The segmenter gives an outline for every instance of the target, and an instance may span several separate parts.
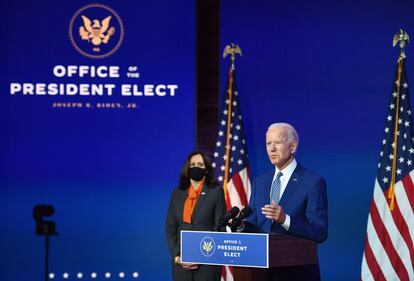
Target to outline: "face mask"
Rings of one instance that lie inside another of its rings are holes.
[[[201,181],[202,179],[206,174],[206,169],[198,167],[193,167],[189,168],[189,176],[192,180],[197,181]]]

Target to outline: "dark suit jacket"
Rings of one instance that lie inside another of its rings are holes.
[[[327,207],[327,191],[325,179],[299,165],[299,162],[292,175],[280,200],[279,205],[283,208],[284,212],[290,216],[291,220],[289,230],[287,231],[277,223],[271,221],[262,214],[261,209],[265,204],[269,204],[270,198],[270,190],[274,174],[273,170],[259,177],[254,181],[249,205],[253,210],[251,215],[247,218],[245,230],[249,232],[276,233],[284,233],[318,242],[324,241],[327,237],[328,222]]]
[[[172,259],[180,253],[180,230],[213,231],[220,221],[218,220],[226,214],[226,206],[224,196],[223,189],[218,187],[207,187],[205,184],[202,188],[201,193],[198,199],[192,215],[192,224],[183,223],[182,219],[183,215],[184,203],[187,197],[187,191],[179,188],[174,189],[172,193],[166,219],[166,234],[170,252]]]

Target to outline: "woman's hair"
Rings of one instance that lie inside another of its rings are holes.
[[[215,181],[214,177],[214,173],[211,160],[207,155],[206,153],[199,151],[194,151],[188,155],[185,161],[184,165],[181,170],[179,181],[179,188],[185,190],[186,188],[187,190],[190,185],[190,179],[189,175],[190,161],[192,157],[199,154],[203,159],[206,171],[205,182],[205,184],[209,187],[214,187],[218,185],[217,181]]]

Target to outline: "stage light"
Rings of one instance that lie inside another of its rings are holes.
[[[78,273],[77,274],[77,278],[79,279],[83,278],[83,274],[80,272]]]
[[[91,278],[95,279],[97,277],[97,273],[96,272],[92,272],[91,274]]]
[[[47,205],[43,204],[34,206],[33,211],[33,217],[36,223],[36,235],[40,235],[45,236],[45,267],[44,276],[46,281],[50,278],[49,271],[49,237],[53,235],[57,235],[55,222],[51,221],[47,221],[42,218],[47,217],[54,215],[54,207],[51,205]]]
[[[124,278],[125,277],[125,273],[124,272],[120,272],[119,274],[119,278]]]
[[[69,275],[66,271],[64,274],[63,272],[63,277],[64,279],[68,279],[69,277]]]
[[[54,273],[49,273],[49,277],[50,279],[54,279],[55,275]]]
[[[54,207],[51,205],[45,205],[41,204],[43,205],[36,205],[33,209],[33,216],[36,222],[36,235],[44,235],[46,236],[57,235],[55,222],[51,221],[46,221],[42,218],[52,216],[54,213]]]
[[[105,274],[105,278],[110,278],[111,277],[111,273],[110,272],[106,272]]]
[[[138,278],[139,277],[139,273],[138,272],[134,272],[133,274],[133,278]]]

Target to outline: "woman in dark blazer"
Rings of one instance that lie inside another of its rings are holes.
[[[179,187],[173,190],[171,197],[166,220],[166,234],[170,252],[172,258],[173,276],[175,281],[219,281],[221,274],[221,267],[217,266],[181,263],[180,254],[180,230],[213,231],[218,224],[220,218],[224,216],[226,212],[226,208],[223,189],[218,187],[218,185],[214,178],[212,163],[208,156],[202,152],[196,151],[188,156],[181,171],[179,183]]]

